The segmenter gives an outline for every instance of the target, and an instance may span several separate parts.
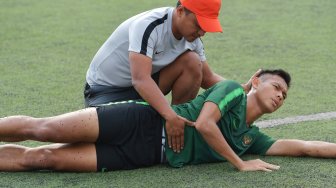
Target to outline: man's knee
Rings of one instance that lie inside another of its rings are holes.
[[[192,51],[187,51],[181,55],[171,64],[160,71],[159,86],[162,92],[166,94],[174,88],[177,90],[181,90],[175,88],[188,88],[192,87],[192,93],[196,93],[193,91],[200,87],[202,79],[202,63],[198,54]],[[182,89],[183,94],[186,92]]]
[[[192,51],[187,51],[179,57],[179,60],[182,61],[182,65],[184,70],[185,71],[196,79],[202,77],[202,63],[200,58],[198,54]]]
[[[56,169],[57,162],[56,158],[53,153],[52,150],[43,148],[32,148],[34,149],[29,149],[24,152],[24,158],[22,166],[23,166],[28,169],[34,170],[35,169],[49,169],[51,170]]]
[[[55,138],[55,137],[59,136],[56,131],[55,128],[55,127],[59,126],[63,126],[63,124],[60,120],[60,122],[56,122],[53,118],[41,118],[39,119],[35,119],[36,124],[33,128],[28,131],[27,132],[27,137],[37,141],[46,142],[52,142]]]
[[[34,135],[39,135],[37,134],[36,133],[36,129],[40,128],[40,120],[41,119],[28,116],[16,116],[14,120],[17,124],[22,125],[24,125],[20,127],[22,128],[16,130],[15,132],[23,138],[30,139],[34,138]]]

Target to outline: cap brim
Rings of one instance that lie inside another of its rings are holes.
[[[206,31],[207,32],[222,32],[222,28],[218,19],[219,18],[208,18],[197,15],[196,16],[197,20],[202,30]]]

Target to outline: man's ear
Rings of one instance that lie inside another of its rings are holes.
[[[178,5],[180,6],[176,7],[176,12],[178,16],[181,16],[183,14],[184,10],[183,6],[182,5]]]
[[[256,89],[259,85],[260,84],[260,80],[259,77],[254,77],[252,80],[252,88]]]

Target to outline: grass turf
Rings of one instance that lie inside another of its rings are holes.
[[[0,102],[0,115],[21,114],[29,114],[39,116],[62,113],[83,107],[82,92],[86,71],[93,56],[102,44],[116,27],[125,19],[137,13],[154,7],[174,5],[175,1],[139,1],[136,6],[133,2],[117,0],[112,2],[87,0],[77,1],[65,1],[12,0],[0,2],[0,21],[1,25],[0,36],[1,45],[0,58],[0,94],[2,98]],[[245,0],[231,1],[223,1],[220,17],[225,33],[208,33],[203,39],[209,64],[213,70],[226,78],[244,82],[259,68],[282,68],[287,70],[293,75],[293,86],[289,93],[289,97],[284,107],[270,116],[265,116],[266,119],[331,111],[335,111],[336,98],[334,94],[336,82],[334,71],[336,67],[336,44],[334,40],[336,36],[336,26],[334,22],[336,1],[331,0],[321,1],[313,0],[287,1],[263,0],[253,3]]]
[[[19,114],[38,116],[49,116],[83,108],[82,92],[86,71],[94,54],[119,23],[136,13],[155,7],[175,5],[175,1],[168,2],[163,0],[151,1],[140,0],[136,3],[118,0],[112,1],[75,0],[71,1],[62,0],[56,1],[42,0],[13,0],[9,1],[0,1],[0,46],[0,116]],[[274,114],[262,118],[267,119],[331,111],[336,111],[335,79],[336,57],[336,24],[334,24],[336,1],[330,0],[321,1],[313,0],[284,1],[262,0],[255,2],[243,0],[228,0],[222,2],[221,20],[225,33],[208,34],[203,39],[209,64],[213,70],[227,78],[244,82],[259,68],[282,68],[288,70],[293,75],[293,85],[284,107]],[[173,169],[162,166],[145,169],[98,174],[56,173],[0,173],[1,187],[60,187],[69,186],[79,187],[118,186],[123,187],[136,186],[140,187],[157,186],[169,187],[174,186],[180,187],[265,186],[326,187],[335,185],[335,172],[330,169],[335,161],[305,158],[268,157],[264,160],[282,165],[281,171],[273,173],[238,173],[227,163],[191,166],[180,169]],[[335,142],[335,134],[334,121],[303,123],[307,127],[301,130],[301,126],[266,129],[264,130],[275,137],[292,137],[321,139]],[[36,145],[32,141],[27,145]]]

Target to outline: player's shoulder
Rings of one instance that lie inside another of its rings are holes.
[[[215,85],[208,89],[206,93],[211,94],[209,93],[213,93],[213,95],[225,96],[229,96],[235,98],[236,98],[239,96],[244,96],[245,94],[245,93],[241,85],[235,81],[231,80],[225,80],[217,83]]]
[[[238,82],[231,80],[225,80],[221,81],[215,84],[214,87],[223,87],[233,89],[243,89],[241,85],[241,84],[238,83]]]

